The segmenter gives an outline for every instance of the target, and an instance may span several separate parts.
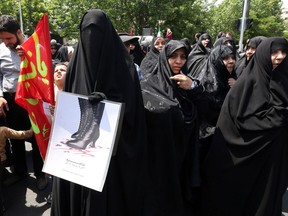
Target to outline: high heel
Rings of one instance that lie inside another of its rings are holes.
[[[86,149],[86,148],[89,144],[91,147],[95,147],[95,143],[98,138],[99,138],[100,134],[100,132],[98,124],[95,122],[91,122],[90,124],[88,123],[85,128],[86,129],[85,133],[83,133],[76,138],[68,141],[65,143],[70,147],[80,149]]]

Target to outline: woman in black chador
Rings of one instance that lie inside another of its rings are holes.
[[[216,124],[222,105],[227,94],[236,81],[236,76],[234,68],[235,64],[235,50],[230,46],[220,45],[213,49],[211,53],[201,66],[193,71],[189,71],[189,74],[194,78],[200,81],[200,83],[204,86],[206,95],[210,99],[209,106],[208,110],[201,107],[199,111],[199,116],[201,116],[200,133],[200,142],[201,162],[206,154],[208,150],[212,140],[215,129]]]
[[[179,41],[171,40],[160,53],[158,63],[150,75],[141,80],[141,85],[147,121],[148,142],[149,184],[147,190],[147,198],[145,204],[145,216],[178,216],[191,215],[195,208],[195,198],[194,189],[199,188],[198,135],[197,109],[193,102],[193,100],[199,97],[203,91],[202,85],[197,87],[197,83],[181,72],[185,69],[188,52],[185,44]]]
[[[165,41],[163,37],[154,37],[151,42],[150,47],[151,45],[150,50],[146,55],[142,61],[140,67],[142,73],[144,77],[150,74],[158,63],[158,58],[160,51],[164,48],[165,44]]]
[[[56,216],[90,216],[94,215],[105,216],[136,216],[141,215],[141,208],[143,204],[145,173],[143,170],[143,164],[145,153],[145,146],[146,132],[143,103],[138,77],[133,63],[127,51],[106,14],[100,10],[89,10],[84,15],[80,24],[80,39],[69,65],[65,82],[64,91],[85,95],[97,104],[97,100],[102,98],[102,93],[109,100],[125,103],[123,121],[121,131],[117,147],[116,155],[112,156],[105,184],[102,193],[59,178],[54,177],[53,188],[53,195],[51,211],[51,215]]]
[[[189,72],[193,72],[199,70],[199,68],[201,68],[209,56],[213,47],[211,36],[207,33],[205,33],[200,36],[198,41],[192,46],[192,50],[189,53],[189,55],[187,61],[187,67]]]
[[[217,123],[217,127],[211,147],[205,161],[205,182],[203,189],[202,215],[207,216],[281,216],[282,197],[286,190],[288,183],[288,120],[288,60],[287,56],[288,48],[288,42],[283,38],[269,38],[263,40],[249,63],[236,83],[227,94]]]
[[[240,76],[245,68],[248,64],[256,50],[256,49],[261,42],[265,39],[267,38],[263,36],[257,36],[250,39],[249,40],[247,44],[245,50],[246,48],[244,55],[240,58],[238,60],[235,67],[235,70],[237,77],[241,77]]]

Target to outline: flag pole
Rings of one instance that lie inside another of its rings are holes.
[[[161,37],[161,33],[160,24],[160,20],[158,18],[158,28],[157,37]]]
[[[20,20],[20,26],[22,34],[24,34],[23,26],[22,13],[21,0],[17,1],[19,2],[19,6]]]

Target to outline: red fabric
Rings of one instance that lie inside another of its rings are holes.
[[[133,36],[133,27],[130,27],[130,36]]]
[[[54,89],[52,67],[52,62],[50,46],[50,34],[48,20],[48,15],[44,14],[38,24],[35,31],[21,46],[25,54],[21,58],[21,67],[15,99],[15,102],[27,110],[40,152],[43,158],[45,158],[47,148],[51,129],[51,125],[44,113],[43,104],[42,106],[43,101],[47,102],[53,105],[55,104],[54,97]]]

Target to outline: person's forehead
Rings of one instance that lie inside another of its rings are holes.
[[[66,70],[67,68],[67,66],[63,65],[57,65],[55,66],[55,70],[58,69],[62,69]]]
[[[164,42],[166,41],[162,38],[157,38],[154,43],[159,43]]]
[[[256,50],[256,48],[252,46],[247,46],[247,51],[248,49],[255,50]]]
[[[3,31],[1,32],[0,33],[0,38],[1,40],[5,39],[9,39],[15,37],[15,34],[8,32]]]

